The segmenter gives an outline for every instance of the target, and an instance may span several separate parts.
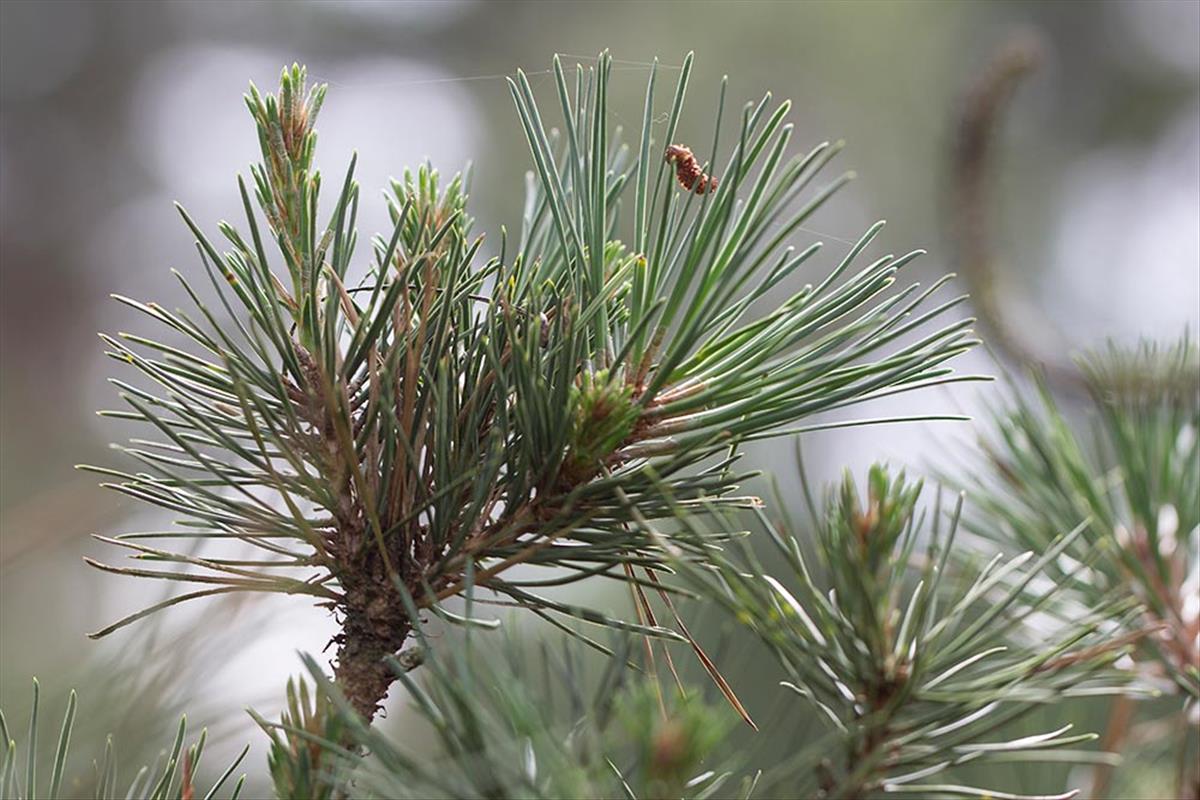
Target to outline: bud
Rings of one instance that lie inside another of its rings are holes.
[[[623,382],[609,379],[608,370],[602,370],[595,373],[585,372],[571,392],[571,427],[561,475],[565,483],[578,483],[595,475],[607,458],[622,445],[633,431],[640,415],[639,409],[634,401],[632,388]]]

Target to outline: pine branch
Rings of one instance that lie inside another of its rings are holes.
[[[341,748],[347,738],[345,721],[337,712],[335,705],[319,683],[313,692],[305,680],[288,680],[285,710],[279,724],[271,724],[252,711],[248,712],[270,738],[271,746],[268,756],[268,764],[277,798],[307,798],[311,800],[329,800],[339,796],[337,788],[346,778],[339,773],[350,771],[343,768],[356,762],[356,754]]]
[[[197,796],[193,778],[204,750],[207,732],[202,730],[194,743],[184,748],[187,734],[186,716],[180,720],[171,748],[161,753],[153,768],[143,766],[125,790],[118,790],[118,778],[113,736],[106,737],[102,760],[92,762],[95,769],[95,782],[88,796],[103,800],[121,797],[136,800],[192,800]],[[68,776],[65,769],[77,712],[77,697],[74,689],[70,692],[48,783],[40,782],[44,777],[37,764],[39,684],[34,678],[33,703],[30,720],[26,764],[23,779],[20,770],[18,741],[0,711],[0,739],[4,746],[4,755],[0,762],[0,796],[14,800],[41,798],[57,799],[64,791],[71,797],[84,796],[82,779]],[[203,796],[207,800],[215,798],[250,750],[247,745]],[[234,800],[240,795],[246,775],[240,775],[228,796]],[[42,785],[48,786],[45,792],[39,791]]]
[[[474,641],[469,633],[444,650],[421,639],[426,668],[416,680],[397,662],[392,665],[413,701],[413,712],[429,725],[434,739],[418,750],[411,742],[366,725],[312,657],[304,657],[318,696],[327,693],[324,732],[312,721],[299,724],[295,715],[269,728],[277,742],[285,734],[303,763],[313,763],[308,754],[329,765],[317,777],[323,779],[315,793],[300,795],[291,782],[275,782],[278,796],[411,798],[568,797],[624,797],[628,798],[750,796],[753,780],[734,784],[735,764],[718,749],[729,722],[693,696],[670,696],[663,714],[653,688],[626,666],[633,645],[628,636],[616,639],[614,654],[599,671],[585,668],[570,648],[559,655],[544,647],[535,655],[524,654],[516,641]],[[373,754],[370,760],[359,759],[355,751],[341,746],[331,727],[344,725],[357,747]]]
[[[1121,600],[1067,622],[1052,635],[1024,646],[1013,643],[1005,633],[1053,602],[1064,588],[1039,579],[1082,534],[1082,527],[1058,538],[1037,559],[1029,552],[956,575],[949,567],[962,503],[950,517],[949,530],[943,533],[939,509],[929,527],[917,505],[922,486],[875,466],[870,472],[866,499],[848,476],[828,498],[823,517],[814,519],[818,568],[811,567],[797,536],[758,512],[761,526],[775,546],[787,577],[775,577],[744,542],[731,547],[715,572],[683,566],[698,591],[717,600],[774,653],[790,678],[782,685],[799,695],[829,732],[817,754],[797,767],[799,783],[780,785],[780,793],[823,798],[858,798],[880,794],[915,793],[923,797],[1002,797],[1003,793],[928,780],[952,775],[958,767],[994,758],[1046,757],[1061,749],[1064,761],[1077,757],[1068,748],[1096,737],[1069,733],[1071,725],[1034,736],[996,740],[998,730],[1035,706],[1077,695],[1121,692],[1124,678],[1110,666],[1137,641],[1112,635],[1110,620],[1134,618],[1141,611]]]
[[[1183,697],[1200,698],[1200,613],[1193,602],[1200,585],[1198,551],[1200,544],[1200,449],[1195,432],[1200,428],[1200,352],[1189,336],[1166,348],[1145,343],[1133,351],[1114,347],[1079,361],[1089,399],[1089,426],[1073,425],[1044,386],[1032,400],[1015,393],[1008,406],[994,409],[991,428],[980,439],[980,457],[955,482],[971,491],[977,511],[967,516],[968,529],[1005,547],[1044,548],[1053,530],[1083,524],[1083,533],[1065,553],[1070,558],[1050,567],[1049,578],[1070,587],[1066,598],[1080,608],[1095,609],[1115,595],[1134,598],[1144,606],[1144,614],[1129,621],[1129,631],[1148,633],[1138,651],[1140,665],[1165,677]],[[1087,563],[1087,570],[1074,575],[1073,564]]]
[[[366,278],[352,281],[359,193],[352,159],[328,220],[319,220],[320,174],[314,169],[315,123],[326,89],[307,87],[303,68],[285,69],[277,96],[251,89],[247,101],[258,129],[263,161],[252,169],[254,196],[240,184],[247,234],[223,222],[224,253],[182,209],[219,306],[213,307],[180,275],[194,307],[189,313],[119,298],[188,343],[180,347],[145,336],[104,337],[110,354],[158,386],[152,391],[114,379],[131,410],[106,413],[154,432],[123,449],[144,471],[99,470],[117,491],[176,513],[182,526],[169,537],[199,540],[227,551],[201,554],[115,538],[137,560],[168,563],[162,570],[93,564],[110,572],[206,585],[155,608],[224,591],[305,594],[340,617],[334,678],[357,711],[369,721],[395,678],[387,664],[428,612],[454,619],[441,605],[473,584],[545,617],[568,617],[672,641],[691,637],[649,621],[628,621],[540,597],[535,580],[510,575],[513,565],[552,567],[563,584],[600,576],[636,582],[666,567],[666,549],[636,520],[672,518],[683,508],[755,506],[757,499],[738,496],[737,447],[820,412],[949,380],[946,362],[973,345],[969,319],[933,325],[962,299],[934,304],[932,288],[892,288],[916,253],[883,256],[856,268],[883,225],[874,225],[822,282],[807,286],[752,322],[746,312],[814,256],[820,244],[798,251],[786,242],[847,178],[812,191],[813,180],[840,147],[823,145],[789,161],[788,103],[773,106],[769,95],[743,109],[737,142],[701,195],[677,183],[652,132],[656,75],[651,73],[638,157],[609,137],[607,98],[612,59],[604,53],[593,71],[575,70],[573,92],[558,60],[554,71],[564,126],[557,149],[523,72],[510,83],[536,168],[518,246],[488,258],[467,214],[465,180],[443,181],[427,166],[392,185],[392,232],[373,240]],[[675,140],[691,67],[689,54],[674,91],[665,140]],[[686,559],[705,564],[716,536],[667,543]],[[633,222],[621,218],[622,193],[634,184]],[[107,634],[156,610],[146,608],[102,630]]]
[[[990,429],[979,440],[980,457],[956,473],[956,483],[973,491],[976,509],[967,519],[968,530],[1002,547],[1041,547],[1056,526],[1082,524],[1084,530],[1059,563],[1048,565],[1047,578],[1065,587],[1054,616],[1066,619],[1104,607],[1112,598],[1135,598],[1143,607],[1141,614],[1114,620],[1139,645],[1132,655],[1137,673],[1159,690],[1180,698],[1174,713],[1189,719],[1200,698],[1200,525],[1200,450],[1196,433],[1200,426],[1200,353],[1190,335],[1167,347],[1145,343],[1133,350],[1113,346],[1080,360],[1078,370],[1086,396],[1086,426],[1072,421],[1041,379],[1032,399],[1014,390],[1012,400],[993,409]],[[1194,721],[1172,736],[1181,764],[1175,784],[1179,797],[1194,793],[1200,774],[1194,764]],[[1133,711],[1118,700],[1108,727],[1113,740],[1121,741]],[[1099,792],[1107,783],[1109,771],[1101,765],[1093,779]]]

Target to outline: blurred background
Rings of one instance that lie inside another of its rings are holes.
[[[0,14],[0,705],[19,722],[28,710],[31,676],[42,679],[44,709],[58,715],[72,685],[81,689],[81,746],[92,732],[116,731],[127,759],[143,759],[169,735],[165,721],[186,706],[191,722],[210,726],[221,756],[252,740],[251,788],[265,780],[264,748],[242,708],[277,714],[284,678],[300,669],[295,650],[321,651],[334,629],[327,613],[292,603],[208,601],[93,643],[84,635],[160,596],[162,590],[87,569],[80,556],[112,555],[88,534],[161,527],[170,520],[103,490],[76,463],[112,463],[105,443],[131,435],[93,412],[117,405],[96,331],[147,330],[146,323],[108,297],[111,292],[178,306],[183,294],[168,269],[197,270],[190,237],[171,204],[178,199],[207,228],[241,215],[234,176],[259,157],[255,131],[241,99],[249,80],[271,89],[283,64],[298,61],[331,89],[319,123],[318,165],[337,176],[357,149],[364,201],[379,198],[388,178],[428,158],[446,174],[474,162],[473,209],[480,232],[517,227],[528,155],[503,76],[522,66],[543,91],[555,51],[587,65],[603,47],[617,57],[611,122],[636,131],[649,62],[656,57],[668,82],[689,49],[697,53],[683,129],[707,141],[722,74],[735,105],[770,91],[793,100],[797,150],[840,137],[849,145],[837,162],[860,176],[815,218],[808,233],[842,252],[876,218],[891,223],[883,235],[888,250],[929,249],[919,268],[924,279],[957,269],[947,235],[947,180],[962,92],[998,46],[1020,30],[1035,29],[1043,39],[1044,62],[1017,95],[997,140],[994,232],[1014,313],[1049,328],[1062,351],[1145,335],[1167,339],[1200,324],[1200,2],[990,3],[907,2],[675,3],[334,2],[3,2]],[[806,437],[806,461],[818,481],[879,458],[920,467],[934,463],[945,444],[968,437],[959,423],[838,430]],[[965,388],[875,404],[870,414],[976,410],[991,388]],[[749,451],[749,465],[778,473],[785,490],[795,482],[791,445],[779,442]],[[370,235],[386,226],[385,205],[365,202],[359,230]],[[996,372],[986,352],[959,361],[962,371]],[[405,702],[392,694],[393,718]]]

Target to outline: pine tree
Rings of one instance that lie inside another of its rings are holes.
[[[953,782],[961,767],[985,761],[1094,759],[1072,746],[1095,737],[1064,725],[1030,736],[1003,738],[1005,724],[1073,696],[1134,692],[1141,684],[1114,664],[1149,647],[1180,690],[1195,699],[1195,664],[1144,622],[1170,617],[1151,590],[1079,597],[1078,551],[1100,534],[1075,505],[1014,527],[995,510],[1030,516],[1037,500],[984,500],[984,515],[921,505],[922,485],[882,466],[870,470],[864,496],[850,477],[828,494],[806,529],[781,523],[738,487],[753,474],[739,465],[743,443],[825,427],[807,420],[818,413],[961,379],[947,363],[974,345],[971,320],[949,318],[963,298],[936,299],[948,278],[923,289],[900,272],[922,253],[867,256],[883,225],[872,225],[823,280],[775,299],[823,247],[794,248],[788,241],[850,176],[819,177],[842,145],[824,143],[791,158],[789,106],[766,96],[741,108],[735,141],[723,143],[724,83],[711,132],[684,130],[682,111],[693,59],[689,53],[664,105],[656,68],[650,71],[639,138],[627,145],[609,128],[610,55],[588,69],[553,63],[555,128],[523,72],[508,82],[533,161],[518,236],[477,234],[468,207],[469,179],[423,166],[390,185],[391,227],[359,255],[353,156],[329,207],[321,207],[315,128],[327,88],[308,86],[302,66],[283,70],[278,93],[248,92],[263,159],[238,186],[244,223],[220,223],[221,245],[181,208],[209,288],[178,274],[193,306],[184,311],[119,296],[160,331],[103,336],[109,354],[141,377],[112,379],[128,407],[102,413],[141,431],[120,449],[136,467],[94,467],[115,490],[174,514],[173,529],[98,538],[129,553],[139,566],[87,561],[111,573],[197,585],[97,631],[101,637],[178,603],[241,592],[305,595],[339,622],[330,664],[305,656],[306,674],[289,683],[281,721],[254,716],[269,738],[268,766],[278,797],[715,797],[1014,796]],[[724,746],[735,717],[757,723],[686,622],[698,599],[772,654],[787,677],[779,696],[821,722],[822,739],[780,764],[756,765]],[[1194,497],[1195,443],[1177,464],[1164,449],[1181,421],[1196,428],[1193,405],[1149,431],[1113,425],[1125,460],[1160,458],[1172,497]],[[571,636],[563,655],[525,652],[478,612],[485,603],[522,609]],[[443,758],[420,757],[373,721],[397,681],[435,733]],[[185,752],[183,725],[160,776],[135,784],[129,796],[190,798],[204,738]],[[546,588],[608,578],[629,588],[631,614],[577,606],[543,594]],[[32,759],[20,785],[16,739],[5,725],[4,796],[36,796]],[[971,532],[1029,549],[980,563],[961,545],[960,518]],[[673,644],[689,649],[710,683],[684,681]],[[1023,625],[1050,613],[1058,622],[1048,640],[1021,640]],[[426,634],[434,619],[464,631],[435,644]],[[101,768],[96,796],[114,796],[115,776]],[[604,653],[602,670],[583,664],[580,649]],[[73,695],[60,749],[65,755],[74,707]],[[905,421],[962,418],[928,413]]]

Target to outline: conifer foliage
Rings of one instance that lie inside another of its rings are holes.
[[[933,304],[932,289],[892,288],[917,252],[863,259],[882,227],[873,225],[826,279],[793,293],[756,319],[745,312],[819,252],[819,244],[798,251],[786,241],[845,179],[811,187],[838,148],[823,144],[789,159],[788,106],[766,98],[743,109],[736,141],[726,148],[719,187],[699,198],[676,187],[661,144],[652,138],[656,76],[652,73],[637,156],[610,135],[607,108],[612,59],[606,55],[589,71],[554,66],[562,133],[551,134],[523,72],[510,85],[536,166],[518,242],[500,236],[499,252],[488,257],[468,215],[466,182],[423,168],[391,186],[392,230],[373,240],[368,267],[356,276],[358,188],[352,160],[329,211],[318,206],[323,181],[313,162],[325,86],[307,87],[303,68],[285,70],[275,96],[252,89],[247,98],[264,159],[252,169],[253,189],[240,184],[245,225],[219,224],[225,251],[182,209],[215,301],[180,275],[196,307],[187,312],[120,298],[190,344],[178,347],[138,333],[105,338],[110,354],[150,378],[152,389],[115,380],[129,408],[111,415],[137,423],[152,436],[123,448],[145,471],[105,470],[118,490],[178,514],[181,527],[162,536],[139,534],[107,539],[155,568],[94,565],[113,572],[202,584],[159,605],[239,590],[307,595],[339,617],[334,679],[364,717],[371,719],[395,677],[384,659],[400,650],[424,611],[449,616],[443,605],[469,582],[545,617],[572,616],[653,637],[683,638],[677,630],[566,606],[536,593],[545,580],[510,576],[516,564],[555,567],[555,584],[599,576],[640,583],[662,567],[665,546],[704,560],[705,545],[651,540],[639,522],[671,515],[688,503],[753,504],[737,494],[736,446],[825,410],[945,378],[945,362],[972,345],[968,320],[929,326],[956,302]],[[258,554],[237,558],[167,549],[155,540],[182,535],[250,545]],[[675,87],[664,139],[675,139],[691,65],[689,55]],[[100,632],[105,634],[154,610],[148,608]]]
[[[741,445],[826,427],[901,420],[813,421],[816,414],[960,379],[947,363],[977,343],[941,280],[921,288],[903,270],[922,253],[876,254],[882,222],[820,267],[823,244],[797,245],[806,223],[850,176],[822,177],[841,145],[823,143],[793,156],[789,104],[766,95],[728,116],[722,83],[711,129],[685,125],[691,54],[671,87],[650,69],[640,129],[628,144],[610,126],[611,57],[604,52],[589,69],[553,62],[551,91],[539,97],[522,71],[508,82],[532,160],[519,232],[483,237],[469,213],[469,179],[423,166],[389,185],[390,228],[360,247],[354,157],[324,204],[315,130],[327,88],[308,85],[303,67],[284,69],[277,92],[246,95],[263,157],[237,185],[241,222],[208,225],[179,210],[196,243],[199,268],[177,274],[191,305],[174,312],[155,302],[117,297],[143,318],[136,332],[104,337],[124,407],[102,414],[134,429],[122,466],[93,467],[113,489],[172,514],[172,528],[97,538],[135,563],[87,558],[99,570],[189,586],[96,632],[102,637],[179,603],[233,593],[297,594],[332,614],[339,625],[329,663],[306,655],[277,722],[251,712],[267,738],[267,770],[278,798],[409,797],[1063,797],[978,788],[958,777],[983,762],[1108,762],[1068,720],[1031,735],[1012,735],[1012,722],[1075,697],[1145,692],[1144,674],[1114,667],[1134,656],[1194,708],[1197,690],[1195,615],[1183,594],[1197,567],[1178,551],[1196,545],[1196,402],[1190,388],[1161,401],[1157,386],[1188,381],[1195,347],[1095,363],[1093,376],[1106,446],[1093,462],[1054,414],[1036,420],[1024,405],[1004,419],[982,465],[943,478],[981,500],[930,503],[920,483],[884,466],[830,490],[808,525],[785,524],[742,490]],[[686,624],[697,605],[717,614],[779,667],[778,701],[820,725],[764,730],[757,736],[809,738],[783,761],[769,766],[726,746],[738,716],[755,727],[754,714]],[[204,738],[185,750],[182,724],[162,767],[139,775],[127,796],[191,800]],[[483,605],[521,609],[569,634],[561,654],[494,633]],[[22,780],[15,736],[1,715],[3,796],[35,797],[36,702]],[[418,743],[377,724],[382,702],[399,683],[428,734]],[[571,603],[556,587],[617,582],[633,600],[629,613]],[[60,788],[76,701],[72,695],[50,783]],[[94,794],[115,797],[117,779],[106,754]],[[236,762],[204,796],[222,797]],[[1145,362],[1166,367],[1150,377],[1132,377]],[[1100,489],[1115,463],[1124,481]],[[964,418],[926,413],[902,421]]]

